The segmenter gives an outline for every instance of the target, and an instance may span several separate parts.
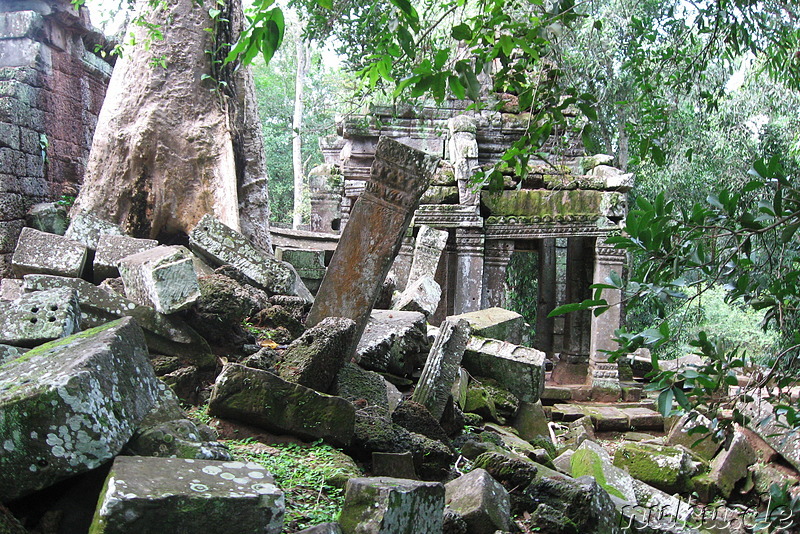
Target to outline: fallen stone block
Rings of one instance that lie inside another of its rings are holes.
[[[690,492],[692,488],[691,479],[696,473],[697,467],[691,456],[684,449],[640,443],[625,442],[615,452],[613,461],[614,465],[625,470],[634,478],[669,494]]]
[[[348,362],[338,372],[332,391],[335,395],[343,398],[353,403],[365,403],[369,406],[378,406],[388,411],[392,410],[389,400],[389,394],[386,380],[376,372],[363,369],[356,364]]]
[[[541,466],[525,457],[510,451],[502,450],[491,450],[480,454],[473,460],[473,467],[486,470],[492,477],[509,490],[518,490],[527,487],[536,477]]]
[[[285,262],[280,262],[270,255],[256,248],[241,234],[228,227],[211,215],[205,215],[190,233],[189,237],[191,249],[213,266],[229,265],[239,271],[250,283],[272,295],[295,295],[301,297],[307,302],[313,302],[313,297],[301,280],[299,275],[291,265]]]
[[[574,479],[561,475],[544,477],[534,480],[523,492],[532,511],[531,524],[538,526],[545,532],[573,532],[583,534],[618,534],[622,532],[620,524],[620,515],[613,500],[595,479],[589,476],[584,476]],[[573,526],[573,530],[563,529],[565,525]]]
[[[156,532],[224,532],[228,534],[278,534],[282,531],[285,508],[284,496],[269,472],[257,463],[194,460],[188,459],[121,456],[115,459],[97,509],[91,530],[92,534],[134,534]]]
[[[127,318],[42,345],[0,367],[0,490],[0,501],[7,501],[49,486],[67,477],[94,469],[118,454],[153,405],[162,385],[156,378],[147,353],[143,333],[133,319]]]
[[[728,446],[722,450],[711,462],[709,475],[725,498],[729,498],[737,482],[748,475],[748,467],[756,462],[756,455],[744,434],[736,431],[732,440]]]
[[[82,275],[86,266],[88,255],[87,247],[78,242],[62,236],[47,233],[25,227],[21,233],[11,260],[12,269],[16,276],[21,277],[26,274],[36,273],[78,278]]]
[[[444,485],[437,482],[425,482],[386,477],[355,478],[348,481],[345,498],[339,521],[344,534],[370,533],[379,534],[417,534],[442,532],[445,495]]]
[[[26,350],[21,348],[8,345],[0,344],[0,366],[7,362],[17,358],[23,355]]]
[[[55,202],[33,204],[25,216],[25,225],[40,231],[60,235],[64,235],[69,223],[69,219],[66,206],[60,204]]]
[[[129,256],[154,248],[158,246],[158,241],[149,239],[140,239],[122,235],[112,235],[104,234],[99,237],[97,248],[93,264],[93,269],[94,279],[96,283],[108,278],[115,278],[119,276],[118,264],[120,260]]]
[[[590,440],[585,440],[577,449],[571,459],[571,472],[574,477],[579,477],[587,475],[595,477],[598,483],[612,496],[633,505],[638,503],[633,489],[634,485],[633,478],[626,472],[619,468],[614,466],[609,455],[601,446]]]
[[[427,353],[430,346],[427,336],[426,319],[423,313],[382,310],[373,310],[363,334],[356,347],[356,362],[364,368],[380,372],[388,372],[399,375],[410,373],[418,364],[422,364],[420,354]]]
[[[425,225],[420,225],[417,235],[415,243],[412,262],[408,277],[407,288],[418,279],[427,276],[433,278],[435,275],[443,252],[446,246],[449,234],[447,230],[438,230]]]
[[[23,285],[23,281],[19,279],[7,278],[3,278],[0,282],[0,300],[5,301],[12,301],[22,297],[24,292]]]
[[[502,386],[521,400],[527,402],[537,402],[544,388],[545,354],[538,350],[497,340],[474,337],[469,338],[462,366],[474,376],[482,376],[495,379]]]
[[[476,469],[446,484],[445,489],[445,501],[447,508],[461,516],[466,523],[470,534],[494,534],[496,530],[507,531],[512,530],[512,525],[509,496],[507,491],[483,469]]]
[[[485,309],[453,316],[467,320],[472,330],[471,334],[477,337],[488,338],[519,344],[522,342],[525,329],[525,320],[519,313],[499,307],[493,307]]]
[[[447,319],[442,325],[431,349],[419,380],[412,396],[412,400],[425,406],[437,420],[441,419],[448,398],[454,383],[459,373],[461,361],[469,338],[469,325],[465,320]]]
[[[150,306],[160,313],[169,314],[186,309],[200,298],[200,290],[193,265],[191,252],[183,246],[175,247],[157,247],[126,257],[119,261],[118,265],[128,298],[141,305]]]
[[[224,367],[213,388],[209,404],[209,413],[216,416],[234,419],[275,432],[293,435],[306,439],[323,439],[337,446],[348,446],[354,434],[355,409],[351,403],[341,398],[323,394],[295,383],[287,382],[272,373],[235,364],[229,364]]]
[[[76,292],[70,288],[59,288],[30,294],[26,294],[11,303],[0,303],[0,343],[17,346],[33,347],[42,343],[69,336],[80,330],[81,315]]]
[[[512,425],[519,433],[520,437],[528,441],[539,439],[551,440],[551,436],[547,417],[544,411],[541,401],[536,401],[535,403],[525,402],[520,402],[517,410],[513,418]]]
[[[326,271],[325,264],[325,250],[301,249],[296,249],[276,247],[275,252],[275,256],[277,260],[287,262],[295,268],[303,282],[310,291],[314,293],[318,290],[324,277]]]
[[[440,302],[442,293],[441,286],[430,276],[423,276],[410,283],[393,304],[392,309],[404,311],[410,311],[421,312],[427,317],[432,316],[438,307]]]
[[[85,328],[96,327],[124,316],[133,316],[144,331],[147,345],[151,352],[180,358],[192,362],[202,369],[216,365],[216,361],[207,342],[202,337],[179,318],[160,314],[151,308],[139,305],[125,298],[110,293],[81,279],[42,275],[27,275],[23,278],[26,291],[43,291],[49,289],[63,287],[73,288],[77,291],[81,314],[81,325]]]
[[[784,416],[776,418],[773,405],[765,400],[756,398],[756,401],[746,404],[741,411],[752,420],[747,426],[763,439],[780,454],[796,469],[800,470],[800,446],[798,446],[795,433],[786,431],[787,423]]]
[[[413,455],[410,451],[400,453],[382,452],[372,452],[372,474],[377,477],[386,476],[415,480],[418,478],[415,469]]]
[[[350,319],[339,317],[328,317],[304,333],[286,349],[278,366],[278,373],[281,378],[321,392],[327,392],[344,364],[347,352],[352,345],[355,332],[355,323]]]
[[[692,432],[692,429],[699,426],[711,428],[711,421],[705,417],[698,414],[695,419],[690,419],[688,415],[682,416],[677,423],[673,425],[667,437],[666,444],[674,446],[679,445],[685,446],[706,460],[711,460],[719,449],[722,443],[714,440],[709,432]]]
[[[71,218],[70,224],[65,233],[65,237],[81,243],[91,250],[96,250],[98,246],[99,240],[101,235],[124,235],[124,233],[118,225],[108,222],[97,217],[90,213],[70,213]]]

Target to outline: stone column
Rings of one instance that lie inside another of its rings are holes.
[[[551,354],[554,350],[554,319],[546,317],[556,306],[556,250],[554,238],[546,238],[541,240],[539,250],[538,295],[536,325],[536,348]]]
[[[306,322],[307,327],[312,327],[328,316],[348,317],[356,322],[355,343],[360,339],[383,282],[400,247],[402,239],[410,223],[421,196],[428,187],[439,159],[385,137],[381,137],[376,150],[369,180],[364,191],[353,207],[349,222],[345,228]]]
[[[343,177],[333,165],[325,163],[312,168],[308,174],[311,209],[310,227],[311,231],[322,232],[339,233],[342,215],[341,210],[342,196],[344,191],[343,184]]]
[[[398,253],[393,262],[389,275],[394,281],[395,290],[401,291],[405,288],[408,282],[414,255],[415,243],[412,228],[409,228],[405,233]]]
[[[483,294],[482,299],[481,308],[486,309],[492,307],[505,307],[506,303],[506,291],[505,284],[507,267],[514,252],[514,242],[510,240],[492,240],[486,242],[485,251],[484,264]]]
[[[484,236],[482,228],[468,227],[466,228],[457,228],[455,235],[457,262],[457,270],[455,280],[454,313],[459,314],[480,310],[482,302],[484,259]]]
[[[569,237],[567,243],[566,302],[581,302],[590,296],[590,286],[592,282],[592,254],[591,243],[594,238],[576,237]],[[566,342],[565,352],[574,355],[588,356],[590,351],[591,311],[578,311],[566,315]]]
[[[447,244],[448,234],[447,230],[438,230],[422,224],[419,229],[415,245],[413,251],[413,258],[407,280],[408,284],[414,281],[423,276],[435,277],[442,254]],[[402,287],[399,280],[398,281],[398,287]]]
[[[591,341],[590,354],[593,361],[607,361],[607,356],[601,350],[615,350],[619,345],[612,341],[614,331],[620,327],[621,317],[621,292],[617,290],[611,290],[605,289],[602,295],[611,306],[609,310],[597,317],[593,317],[591,328]],[[621,276],[626,260],[625,252],[605,243],[602,238],[598,238],[595,250],[595,258],[593,278],[593,283],[604,283],[613,270]]]

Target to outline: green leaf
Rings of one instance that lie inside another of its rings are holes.
[[[651,145],[650,150],[653,161],[659,166],[664,166],[666,163],[666,156],[661,148],[655,145]]]
[[[324,9],[328,9],[329,10],[333,9],[333,4],[332,0],[317,0],[317,4]]]
[[[448,83],[450,90],[457,99],[462,100],[464,99],[466,95],[464,86],[461,83],[458,77],[451,74],[448,78]]]
[[[669,388],[662,391],[658,398],[657,403],[658,410],[664,417],[668,417],[672,411],[672,405],[674,396],[673,389]]]
[[[473,38],[473,34],[472,30],[470,26],[464,23],[462,23],[452,28],[451,33],[452,37],[457,40],[470,40]]]
[[[586,310],[594,308],[598,306],[607,306],[608,304],[606,300],[602,299],[594,300],[596,299],[587,299],[579,303],[572,303],[563,305],[556,308],[549,313],[547,317],[553,317],[576,311]]]

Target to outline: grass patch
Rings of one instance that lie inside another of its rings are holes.
[[[285,444],[268,446],[249,438],[244,440],[235,440],[225,441],[235,459],[255,462],[263,466],[273,474],[277,484],[284,492],[286,500],[285,533],[296,532],[317,524],[336,520],[340,512],[344,499],[344,490],[331,484],[335,479],[341,476],[344,470],[341,466],[341,452],[318,441],[309,446],[303,446],[296,444]]]

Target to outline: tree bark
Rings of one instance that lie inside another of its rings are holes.
[[[263,148],[253,102],[252,76],[247,69],[212,69],[212,56],[205,51],[215,49],[214,36],[205,29],[215,27],[206,10],[194,0],[171,0],[167,5],[148,14],[147,20],[160,25],[165,39],[153,41],[149,47],[131,47],[117,63],[98,122],[81,193],[74,208],[119,224],[132,236],[167,239],[189,232],[203,215],[211,213],[234,229],[241,230],[264,249],[270,245]],[[241,0],[229,0],[226,9],[229,22],[219,21],[216,34],[220,43],[236,39],[243,23]],[[135,26],[136,38],[139,43],[147,38],[143,27]],[[150,10],[147,0],[137,0],[137,10]],[[166,67],[151,65],[163,58]]]
[[[302,37],[298,37],[296,51],[297,69],[296,73],[294,107],[292,129],[292,138],[294,189],[294,195],[292,229],[298,229],[302,223],[303,192],[305,184],[302,160],[302,144],[301,137],[303,117],[303,103],[304,83],[308,68],[308,46]]]

